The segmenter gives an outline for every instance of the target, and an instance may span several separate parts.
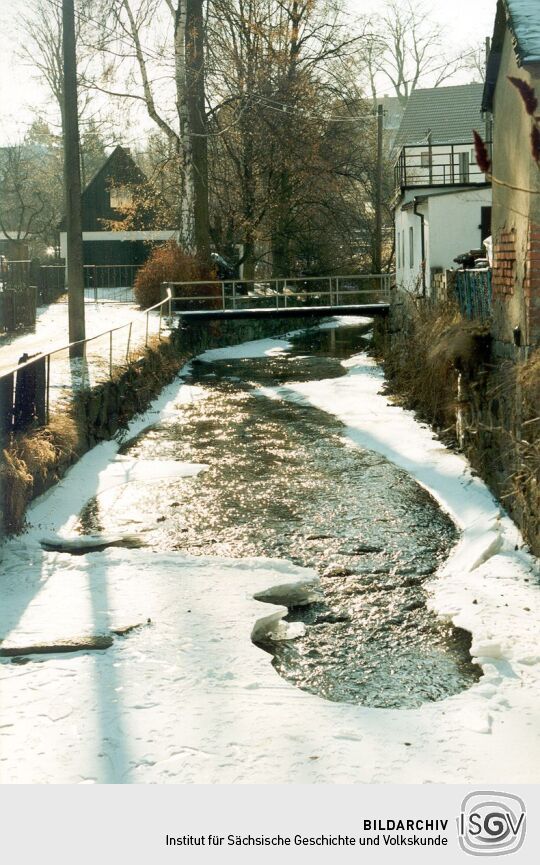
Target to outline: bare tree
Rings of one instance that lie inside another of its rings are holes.
[[[0,158],[0,230],[5,238],[13,240],[16,246],[37,238],[44,244],[51,243],[61,211],[61,161],[56,153],[48,151],[32,138],[28,137],[24,142],[3,148]]]
[[[376,101],[378,79],[385,78],[402,104],[406,104],[411,93],[418,86],[420,79],[430,78],[432,87],[439,86],[465,67],[470,54],[466,50],[457,57],[451,58],[447,54],[443,28],[430,19],[428,10],[425,5],[407,0],[387,0],[375,25],[366,59],[366,65],[372,97]]]
[[[62,35],[62,6],[59,0],[29,0],[26,11],[21,20],[21,43],[19,54],[31,69],[35,70],[48,89],[63,126],[64,99],[63,94]],[[85,75],[85,71],[91,62],[91,53],[85,47],[89,32],[93,25],[89,17],[93,0],[83,0],[79,5],[76,23],[77,57],[81,80]],[[81,121],[88,112],[91,98],[90,91],[83,91],[79,101],[79,116]]]
[[[205,104],[205,25],[202,0],[108,0],[103,6],[102,15],[114,32],[115,38],[111,39],[108,31],[100,47],[108,59],[105,76],[98,82],[90,81],[98,90],[124,101],[132,99],[140,103],[174,150],[179,168],[179,186],[177,200],[177,221],[181,242],[185,250],[205,260],[209,259],[209,240],[206,109]],[[122,90],[117,83],[123,71],[126,84]],[[164,40],[162,33],[170,34],[170,41]]]
[[[212,196],[217,215],[213,223],[224,244],[235,234],[243,249],[244,275],[252,277],[256,261],[270,248],[274,275],[286,275],[307,258],[313,260],[313,249],[321,252],[330,235],[328,231],[329,203],[324,201],[323,187],[328,194],[332,176],[336,177],[338,157],[325,144],[330,135],[329,113],[344,113],[337,126],[352,132],[356,110],[365,111],[365,105],[349,100],[352,113],[348,112],[348,89],[354,79],[350,58],[361,48],[362,36],[349,34],[336,11],[330,13],[323,2],[303,3],[289,0],[214,0],[209,25],[209,88],[217,101],[211,113],[210,137]]]

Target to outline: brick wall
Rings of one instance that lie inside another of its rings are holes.
[[[518,228],[504,227],[494,239],[493,286],[493,298],[496,329],[495,336],[510,342],[513,328],[520,326],[526,345],[533,347],[540,345],[540,222],[529,219],[521,222]]]
[[[504,229],[500,232],[494,243],[493,280],[493,294],[494,298],[504,298],[514,295],[516,284],[516,260],[517,262],[515,229],[511,228],[510,230]]]

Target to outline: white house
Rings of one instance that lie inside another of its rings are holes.
[[[474,128],[485,136],[485,122],[481,112],[483,84],[457,86],[413,91],[406,108],[395,144],[396,156],[395,168],[396,196],[394,205],[397,285],[405,289],[429,294],[433,271],[457,267],[453,259],[459,254],[482,246],[482,242],[490,233],[491,209],[491,185],[476,164],[473,137]]]

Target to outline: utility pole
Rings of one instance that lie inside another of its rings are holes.
[[[372,265],[374,273],[381,273],[382,265],[382,213],[383,191],[383,107],[380,103],[377,107],[377,153],[376,176],[375,201],[375,240],[373,248]]]
[[[485,114],[485,133],[484,138],[491,159],[492,157],[492,120],[490,112],[486,111]],[[487,83],[489,60],[491,49],[491,41],[490,37],[485,37],[485,80]]]
[[[64,168],[65,212],[67,239],[67,264],[69,339],[70,343],[85,339],[84,278],[83,259],[81,194],[80,156],[78,115],[74,0],[62,0],[63,65],[64,77],[63,86],[64,108]],[[70,357],[80,357],[83,352],[83,345],[77,345],[70,350]]]

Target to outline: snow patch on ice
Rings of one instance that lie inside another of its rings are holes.
[[[268,338],[268,339],[246,342],[238,345],[206,350],[200,355],[198,359],[207,362],[232,359],[238,359],[259,358],[282,353],[291,348],[291,343],[285,339],[280,339]]]

